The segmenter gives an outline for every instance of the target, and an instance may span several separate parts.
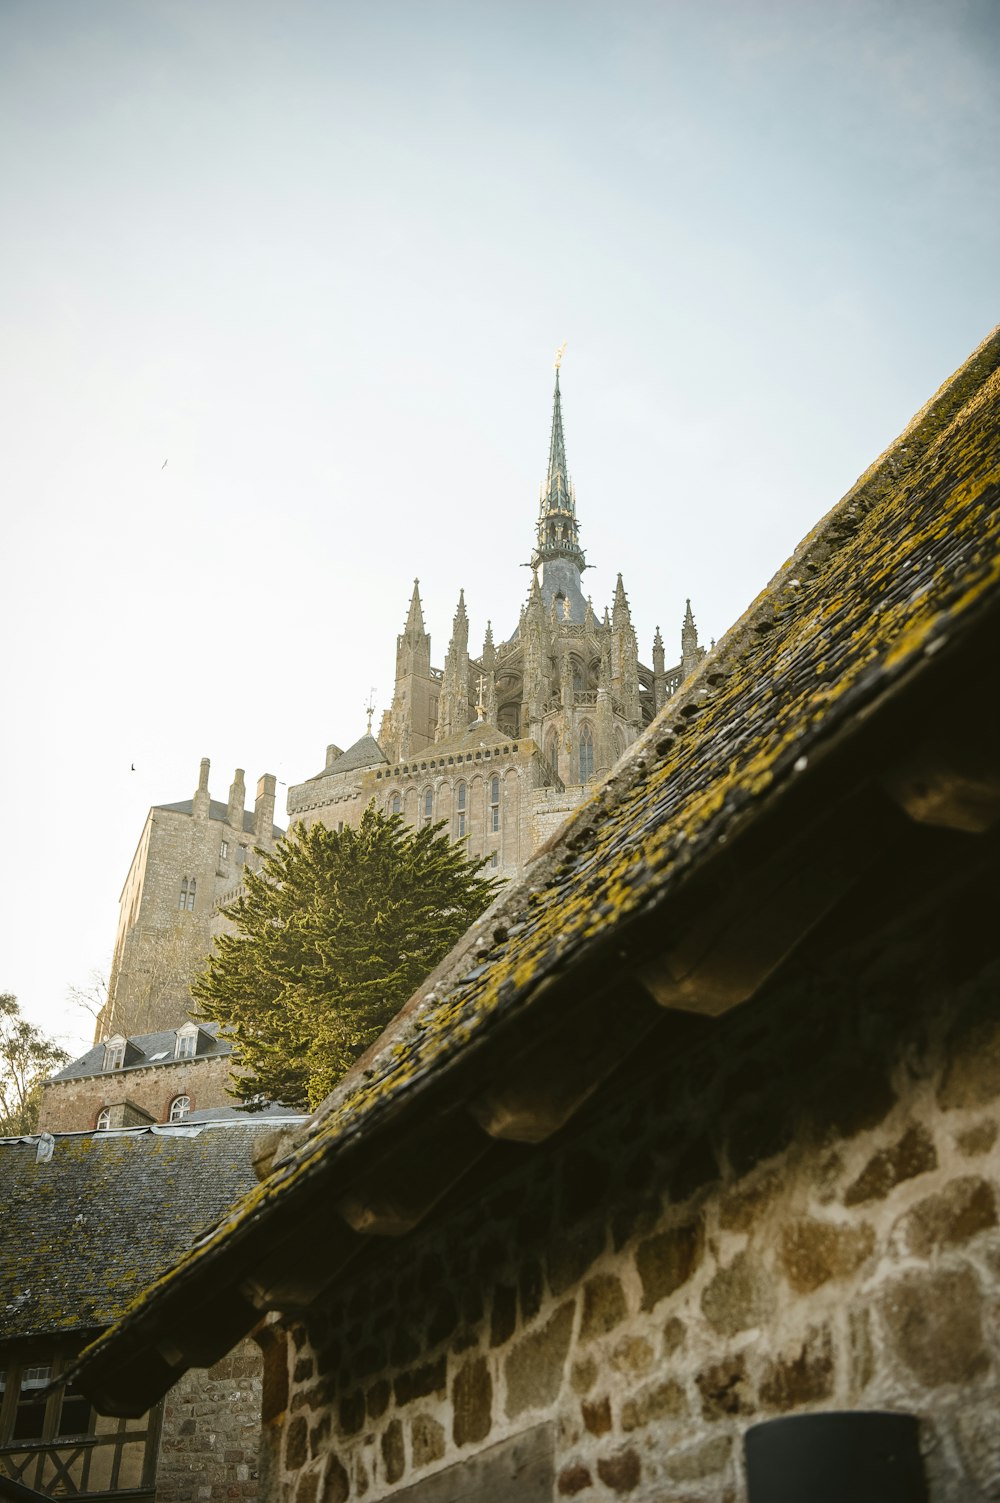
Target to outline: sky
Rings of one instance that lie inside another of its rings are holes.
[[[321,769],[327,742],[347,746],[362,734],[373,687],[377,722],[391,695],[395,640],[417,575],[438,666],[462,586],[476,644],[490,618],[498,641],[516,627],[548,448],[554,349],[567,341],[562,380],[566,441],[595,607],[604,608],[622,571],[645,662],[658,624],[675,661],[686,597],[705,641],[723,635],[797,544],[997,322],[1000,255],[1000,6],[988,0],[168,0],[0,0],[0,402],[2,406],[2,773],[7,847],[0,868],[0,990],[18,994],[27,1017],[77,1052],[91,1040],[93,1021],[68,995],[110,964],[120,890],[149,806],[192,796],[202,755],[212,758],[212,795],[225,798],[235,767],[295,784]]]

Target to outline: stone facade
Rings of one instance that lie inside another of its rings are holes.
[[[541,1427],[552,1477],[537,1496],[733,1502],[742,1496],[741,1432],[754,1420],[809,1408],[896,1408],[918,1414],[933,1503],[984,1503],[1000,1491],[998,1269],[1000,1265],[1000,1013],[1000,963],[986,906],[967,893],[935,905],[895,938],[799,967],[751,1008],[715,1021],[692,1017],[685,1049],[636,1061],[626,1088],[596,1098],[574,1127],[540,1150],[505,1145],[510,1168],[489,1190],[402,1243],[386,1243],[301,1320],[275,1321],[270,1339],[288,1355],[265,1412],[269,1503],[383,1499],[427,1479],[427,1500],[457,1499],[469,1460]]]
[[[264,1359],[258,1346],[248,1338],[207,1371],[190,1372],[176,1385],[164,1402],[161,1440],[156,1478],[156,1503],[214,1503],[238,1498],[250,1503],[258,1496],[258,1460]]]
[[[95,1039],[141,1034],[182,1024],[190,1012],[190,981],[206,960],[219,925],[217,909],[228,891],[238,886],[244,866],[255,867],[284,832],[273,824],[276,782],[270,773],[259,779],[253,813],[245,810],[244,774],[238,768],[226,804],[211,799],[208,786],[210,763],[202,758],[198,788],[192,800],[150,809],[120,899],[119,922],[113,958],[108,1001],[99,1018]]]
[[[169,1122],[172,1104],[182,1097],[189,1099],[185,1116],[214,1108],[227,1109],[234,1105],[229,1092],[233,1070],[231,1053],[203,1059],[184,1059],[108,1072],[93,1076],[51,1080],[45,1083],[37,1130],[55,1133],[97,1129],[100,1113],[107,1107],[113,1115],[107,1126],[116,1127]]]

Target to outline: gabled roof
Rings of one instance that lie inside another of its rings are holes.
[[[129,1071],[174,1062],[177,1028],[131,1037],[127,1041],[134,1051],[122,1068],[112,1071],[105,1071],[105,1042],[97,1043],[85,1054],[67,1065],[51,1078],[58,1081],[108,1074],[120,1075]],[[230,1040],[218,1037],[218,1023],[199,1024],[195,1055],[186,1057],[182,1063],[190,1065],[192,1058],[196,1060],[229,1056],[234,1050]]]
[[[311,782],[338,774],[387,764],[387,758],[371,733],[366,733],[344,752],[332,763],[307,781]]]
[[[1000,638],[1000,333],[996,330],[814,531],[602,786],[476,924],[305,1126],[276,1140],[271,1174],[86,1354],[80,1381],[110,1413],[149,1402],[191,1364],[212,1362],[265,1309],[300,1308],[376,1235],[398,1235],[421,1219],[497,1137],[532,1143],[552,1133],[652,1029],[660,1006],[714,1016],[749,998],[845,891],[859,867],[909,819],[983,825],[1000,813],[996,754],[982,755],[981,739],[999,736],[992,680]]]
[[[195,804],[191,798],[183,801],[154,805],[153,810],[192,815]],[[209,809],[209,819],[224,823],[228,821],[228,804],[217,800],[210,800]],[[243,814],[243,831],[252,835],[255,831],[255,817],[253,811],[244,809]],[[286,832],[280,827],[272,824],[272,838],[277,841]]]
[[[3,1339],[102,1329],[119,1316],[138,1293],[188,1250],[194,1241],[255,1183],[250,1150],[262,1132],[273,1130],[273,1122],[244,1116],[237,1122],[199,1127],[187,1124],[116,1132],[56,1135],[48,1161],[35,1138],[0,1140],[0,1203],[3,1207],[3,1234],[0,1238],[0,1331]]]

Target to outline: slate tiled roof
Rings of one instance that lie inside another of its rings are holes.
[[[188,1126],[56,1136],[50,1161],[39,1161],[38,1139],[0,1140],[0,1204],[4,1221],[0,1238],[0,1331],[6,1340],[39,1334],[103,1328],[118,1317],[140,1290],[186,1252],[194,1240],[257,1182],[251,1164],[251,1145],[260,1132],[273,1130],[273,1122],[244,1118],[237,1123],[199,1128]]]
[[[822,791],[825,761],[886,716],[904,692],[940,677],[987,621],[993,631],[1000,614],[1000,330],[994,332],[813,532],[625,757],[612,778],[576,811],[519,880],[502,894],[306,1125],[281,1145],[271,1174],[88,1354],[83,1374],[108,1394],[123,1358],[155,1368],[156,1333],[179,1299],[231,1286],[233,1268],[246,1270],[284,1211],[318,1193],[325,1204],[368,1145],[396,1142],[431,1089],[457,1102],[515,1026],[523,1037],[544,1014],[556,982],[570,982],[587,996],[597,966],[619,967],[654,936],[661,943],[668,914],[712,859],[812,786]]]
[[[133,1057],[119,1070],[108,1072],[104,1069],[105,1043],[98,1043],[85,1054],[67,1065],[52,1077],[56,1081],[82,1078],[110,1073],[117,1075],[124,1074],[130,1070],[147,1068],[151,1065],[173,1063],[175,1055],[176,1029],[129,1037],[128,1043],[141,1052],[141,1058]],[[188,1057],[181,1062],[188,1064],[195,1060],[228,1056],[234,1051],[231,1041],[216,1037],[219,1025],[215,1023],[200,1024],[196,1055]]]
[[[157,810],[179,813],[189,815],[193,814],[193,799],[152,806]],[[228,804],[217,800],[210,800],[209,811],[210,819],[221,822],[228,822]],[[255,817],[252,810],[243,810],[243,827],[245,834],[255,834]],[[280,827],[272,824],[272,838],[277,841],[286,832]]]
[[[386,764],[387,758],[375,739],[369,732],[363,736],[344,752],[332,763],[308,781],[312,782],[327,777],[346,772],[365,769]]]

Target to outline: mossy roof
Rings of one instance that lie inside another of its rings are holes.
[[[189,1249],[196,1238],[256,1183],[250,1149],[260,1131],[273,1131],[274,1123],[244,1121],[225,1125],[56,1135],[50,1160],[39,1157],[38,1138],[0,1140],[0,1200],[4,1222],[0,1239],[0,1331],[4,1340],[104,1328],[118,1318],[144,1287],[161,1275]]]
[[[432,1082],[457,1081],[464,1061],[487,1050],[508,1022],[530,1020],[554,978],[578,976],[584,988],[592,959],[672,898],[728,838],[745,830],[834,745],[924,670],[942,646],[960,640],[988,610],[1000,610],[1000,328],[988,338],[808,537],[620,764],[613,777],[578,808],[518,882],[511,884],[306,1125],[292,1134],[270,1173],[171,1274],[141,1297],[118,1328],[90,1349],[88,1364],[106,1374],[118,1341],[134,1354],[168,1316],[172,1301],[197,1287],[202,1296],[248,1260],[255,1235],[320,1181],[329,1194],[329,1169],[378,1134],[405,1129],[409,1108]]]

